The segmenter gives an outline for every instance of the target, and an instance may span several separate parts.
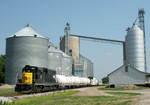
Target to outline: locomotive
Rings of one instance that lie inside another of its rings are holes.
[[[98,85],[98,81],[95,78],[91,79],[84,77],[71,76],[59,75],[56,74],[56,71],[50,69],[39,67],[27,65],[22,69],[22,78],[19,78],[17,83],[15,89],[16,92],[25,93],[30,93],[35,92],[33,93],[42,92],[51,91],[63,89],[67,88],[73,88],[89,86]]]

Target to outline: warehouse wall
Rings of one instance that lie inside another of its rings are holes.
[[[141,72],[129,66],[125,66],[125,65],[121,67],[120,68],[113,72],[108,75],[109,77],[109,84],[113,84],[117,87],[119,87],[131,84],[146,84],[144,83],[149,82],[148,79],[147,77],[146,79],[146,75],[150,75],[147,73]]]

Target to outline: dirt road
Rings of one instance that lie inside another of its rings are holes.
[[[74,96],[103,96],[101,95],[108,96],[113,96],[102,91],[98,90],[98,87],[87,87],[89,88],[85,88],[81,90],[78,91],[82,91],[73,95]]]
[[[139,100],[140,98],[139,103],[138,101],[136,105],[150,105],[150,89],[145,89],[143,90],[131,90],[119,91],[116,92],[129,92],[138,93],[143,94],[139,96]]]
[[[98,91],[98,87],[87,87],[89,88],[84,88],[76,89],[80,91],[79,93],[72,95],[75,96],[103,96],[101,95],[109,96],[113,96],[104,92],[107,92],[105,91],[99,90]],[[150,105],[150,89],[145,89],[143,90],[131,90],[117,91],[107,91],[108,92],[129,92],[138,93],[143,94],[139,96],[139,100],[140,98],[139,102],[136,103],[136,105]]]

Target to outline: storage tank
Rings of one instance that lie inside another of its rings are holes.
[[[144,35],[143,30],[142,30],[135,24],[133,24],[132,28],[131,28],[127,30],[127,34],[125,38],[125,42],[126,54],[126,64],[129,64],[135,68],[141,71],[146,72],[146,65],[145,54],[144,50],[145,52],[144,41]]]
[[[62,54],[60,50],[51,45],[51,43],[49,43],[48,54],[48,68],[56,71],[56,74],[62,74]]]
[[[93,64],[90,60],[86,58],[81,55],[80,54],[80,59],[83,63],[83,77],[93,77]]]
[[[21,73],[22,69],[25,65],[30,65],[34,66],[43,67],[47,68],[48,66],[48,39],[47,39],[38,33],[29,25],[26,26],[26,27],[14,34],[6,39],[6,62],[5,69],[6,67],[5,74],[5,82],[6,84],[15,85],[17,82],[17,77],[18,73]]]
[[[91,79],[91,85],[94,85],[92,86],[97,85],[98,85],[98,80],[94,77],[95,78]]]
[[[93,74],[94,70],[93,63],[94,62],[90,61],[90,68],[91,68],[89,72],[90,77],[93,77],[94,75],[93,76],[94,72]]]
[[[79,61],[79,51],[80,53],[79,48],[79,37],[71,36],[69,38],[69,48],[72,52],[73,61],[76,63],[80,62]]]
[[[72,74],[72,58],[73,57],[69,56],[61,51],[62,55],[62,73],[66,75],[71,76]]]
[[[69,50],[72,52],[70,52],[72,56],[73,60],[75,63],[79,63],[79,51],[80,53],[79,48],[79,38],[74,36],[69,36]],[[60,50],[64,52],[68,49],[67,46],[65,46],[67,36],[66,38],[66,36],[62,36],[60,39]]]
[[[93,77],[92,70],[93,72],[93,66],[92,62],[88,59],[87,60],[87,77]]]
[[[83,64],[83,77],[88,77],[87,72],[88,68],[87,70],[88,66],[87,67],[88,64],[87,59],[81,55],[80,56],[80,60],[82,60]]]

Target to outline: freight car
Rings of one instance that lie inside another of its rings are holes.
[[[89,86],[93,85],[97,85],[98,83],[98,82],[95,78],[91,79],[84,77],[70,76],[60,75],[56,75],[56,71],[45,68],[33,66],[26,65],[23,69],[22,72],[22,78],[18,79],[18,83],[16,84],[15,91],[17,92],[24,93],[28,93],[35,92],[33,93],[39,92],[50,91],[62,89],[67,88],[73,88]]]

